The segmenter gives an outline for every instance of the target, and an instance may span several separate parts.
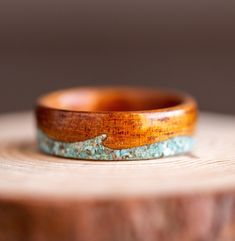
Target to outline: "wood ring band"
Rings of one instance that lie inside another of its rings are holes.
[[[47,95],[40,98],[37,103],[36,114],[38,130],[38,141],[39,147],[44,153],[71,158],[80,159],[106,160],[141,159],[148,159],[174,155],[184,153],[190,151],[192,147],[193,139],[197,116],[197,106],[195,100],[191,97],[185,94],[169,91],[138,88],[107,88],[103,87],[101,88],[80,88],[58,91]]]

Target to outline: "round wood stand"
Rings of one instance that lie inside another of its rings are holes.
[[[211,114],[201,114],[197,137],[197,144],[193,153],[183,156],[144,161],[79,161],[47,156],[38,152],[35,143],[34,123],[32,114],[6,114],[0,117],[0,241],[152,241],[156,240],[165,241],[230,241],[235,240],[235,117]]]

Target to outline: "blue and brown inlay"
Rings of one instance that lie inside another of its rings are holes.
[[[77,159],[100,160],[136,160],[151,159],[176,155],[191,151],[193,144],[193,136],[195,131],[197,116],[197,105],[193,98],[185,94],[170,91],[120,87],[121,88],[105,87],[96,88],[78,88],[54,92],[39,99],[37,104],[36,115],[38,130],[39,148],[45,153],[57,156]]]
[[[128,160],[151,159],[172,156],[189,152],[192,148],[194,142],[192,136],[179,136],[175,137],[159,142],[147,145],[136,147],[118,150],[109,148],[104,146],[103,141],[108,137],[105,133],[94,138],[83,141],[70,143],[66,142],[57,141],[50,138],[44,133],[40,129],[38,132],[38,137],[39,149],[43,152],[47,154],[69,158],[77,159],[100,160]]]

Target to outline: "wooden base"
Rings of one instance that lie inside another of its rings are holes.
[[[85,241],[150,241],[154,240],[167,241],[211,241],[226,241],[235,240],[235,117],[210,114],[202,114],[200,120],[195,151],[189,155],[146,161],[123,161],[119,162],[79,161],[52,157],[41,154],[36,149],[34,139],[35,135],[33,121],[31,114],[13,114],[0,117],[0,241]]]

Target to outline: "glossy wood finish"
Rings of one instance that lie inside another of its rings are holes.
[[[38,126],[41,130],[51,138],[59,141],[68,142],[75,142],[87,140],[103,134],[107,134],[107,138],[103,141],[104,146],[114,149],[120,149],[129,148],[146,145],[161,141],[178,136],[190,136],[194,133],[197,114],[197,107],[195,101],[191,97],[184,94],[169,91],[131,88],[78,88],[53,93],[39,99],[36,111]]]

